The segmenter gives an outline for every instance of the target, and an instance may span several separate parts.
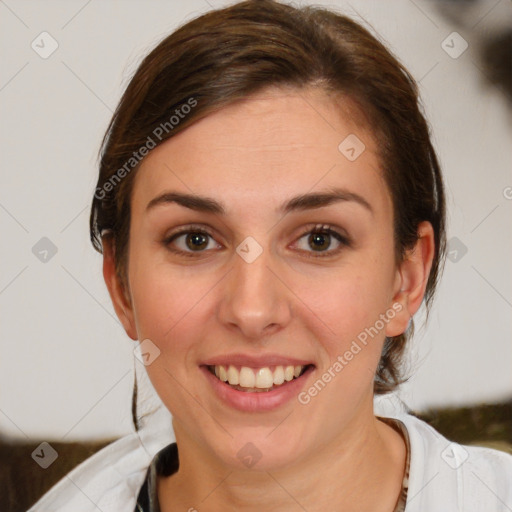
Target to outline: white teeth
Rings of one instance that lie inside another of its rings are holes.
[[[218,378],[223,381],[225,382],[228,380],[227,373],[224,367],[220,365],[219,369],[219,373]]]
[[[243,366],[239,369],[233,365],[226,366],[220,365],[216,365],[213,369],[216,376],[222,381],[227,382],[231,385],[251,389],[270,389],[274,386],[282,385],[285,381],[288,382],[299,376],[305,367],[300,365],[294,366],[290,365],[286,366],[276,366],[273,372],[269,367],[265,367],[254,369]]]
[[[227,371],[227,379],[230,385],[238,385],[239,383],[239,373],[237,369],[234,366],[230,365]]]
[[[260,388],[271,388],[273,385],[273,375],[271,371],[268,367],[264,367],[266,368],[261,368],[256,372],[256,376],[255,387]]]
[[[284,370],[282,366],[277,366],[274,371],[273,377],[273,381],[275,385],[279,385],[283,384],[285,379],[284,376]]]
[[[250,368],[246,367],[242,367],[240,371],[239,382],[240,386],[243,387],[250,388],[255,387],[256,378],[254,373]]]

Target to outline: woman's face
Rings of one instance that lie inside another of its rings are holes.
[[[346,102],[342,110],[324,93],[312,91],[270,90],[211,114],[151,151],[137,172],[132,194],[128,265],[129,304],[124,323],[129,335],[159,349],[150,349],[150,363],[146,368],[156,390],[172,414],[178,443],[193,445],[228,465],[242,467],[258,459],[258,468],[277,468],[324,451],[338,439],[364,427],[372,416],[373,379],[385,337],[402,333],[409,317],[402,296],[403,277],[395,262],[391,197],[383,179],[373,135],[356,120],[356,109]],[[291,372],[286,366],[298,367],[299,377],[280,384]],[[238,386],[221,381],[231,364],[229,376]],[[271,391],[252,392],[257,387]]]

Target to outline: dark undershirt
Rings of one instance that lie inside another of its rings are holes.
[[[178,470],[179,466],[178,449],[176,443],[171,443],[159,451],[154,457],[147,471],[146,476],[138,496],[134,512],[160,512],[160,507],[158,502],[157,487],[157,480],[159,476],[164,477],[170,476]],[[405,425],[397,419],[378,417],[383,421],[401,434],[405,441],[407,450],[405,472],[400,495],[395,508],[393,512],[404,512],[406,507],[410,464],[410,443],[408,434]]]

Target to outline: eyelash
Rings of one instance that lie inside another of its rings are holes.
[[[308,253],[308,257],[317,258],[327,257],[335,255],[343,249],[343,247],[351,247],[351,241],[347,236],[343,235],[334,229],[332,226],[323,224],[317,224],[301,235],[297,240],[301,240],[304,236],[312,234],[321,234],[333,236],[341,244],[339,248],[334,250],[317,252],[315,251],[300,251],[303,252]],[[196,234],[201,234],[213,238],[213,235],[209,232],[201,227],[193,225],[189,225],[167,236],[163,241],[163,243],[171,252],[188,257],[197,257],[207,251],[184,251],[171,248],[170,244],[181,235],[193,233]]]

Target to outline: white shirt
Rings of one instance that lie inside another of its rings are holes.
[[[463,446],[449,441],[426,423],[402,411],[389,412],[376,405],[376,415],[395,418],[403,422],[409,434],[411,451],[409,483],[406,512],[512,512],[512,456],[500,451],[484,448]],[[137,496],[146,476],[147,470],[155,454],[167,445],[175,441],[168,411],[164,407],[156,413],[160,416],[156,422],[159,427],[154,427],[123,437],[104,448],[79,465],[62,479],[27,512],[134,512]]]

